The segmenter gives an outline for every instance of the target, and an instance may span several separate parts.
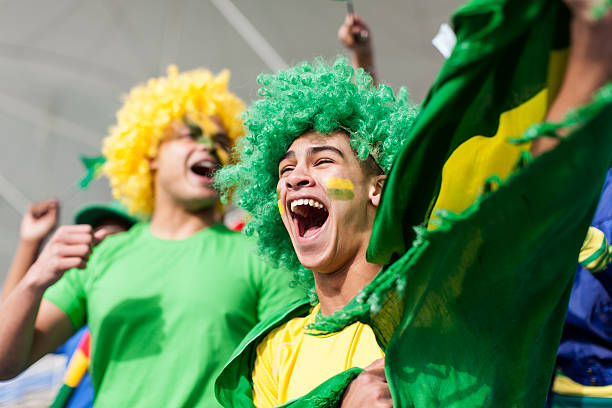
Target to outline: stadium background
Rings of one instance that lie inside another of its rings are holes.
[[[39,0],[0,0],[0,125],[2,141],[0,151],[0,283],[4,279],[18,240],[20,220],[28,202],[56,196],[62,203],[61,223],[70,223],[76,209],[84,203],[110,200],[106,179],[95,181],[88,191],[81,191],[75,186],[83,171],[78,155],[99,155],[100,144],[121,102],[121,96],[137,83],[164,73],[169,64],[176,63],[182,71],[203,65],[216,72],[224,68],[232,70],[231,89],[247,102],[256,97],[256,75],[317,56],[333,57],[344,51],[337,38],[337,31],[346,13],[345,3],[328,0],[130,0],[58,0],[51,2]],[[355,0],[355,10],[369,25],[372,33],[379,80],[396,88],[405,84],[416,102],[421,102],[444,59],[430,43],[441,24],[447,21],[460,0],[411,1],[391,0],[376,1]]]

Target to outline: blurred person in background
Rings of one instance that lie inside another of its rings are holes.
[[[557,372],[553,382],[552,392],[549,403],[553,408],[570,407],[587,407],[612,406],[612,257],[609,243],[612,238],[612,168],[608,173],[597,209],[586,240],[580,252],[579,263],[570,298],[567,316],[557,357]]]
[[[117,122],[104,142],[104,173],[109,177],[113,194],[134,214],[150,218],[150,222],[136,224],[128,232],[108,237],[91,253],[91,246],[103,234],[88,225],[63,226],[58,229],[24,278],[0,306],[0,378],[11,378],[62,343],[87,322],[91,332],[91,376],[95,391],[94,406],[196,406],[209,407],[218,405],[213,396],[213,380],[237,344],[256,323],[277,309],[304,295],[300,290],[290,288],[288,273],[267,268],[253,253],[253,241],[218,224],[218,195],[212,184],[215,170],[227,162],[233,141],[244,132],[239,116],[243,108],[242,102],[226,89],[230,74],[226,71],[216,76],[205,70],[196,70],[182,73],[170,66],[167,76],[153,79],[131,90],[117,116]]]
[[[338,30],[338,38],[342,45],[349,50],[351,64],[355,70],[362,68],[372,77],[373,85],[377,85],[377,79],[372,38],[371,31],[364,20],[355,14],[347,14],[343,23]]]
[[[48,199],[30,205],[22,219],[20,227],[20,233],[18,245],[1,291],[0,300],[5,299],[25,275],[29,268],[34,263],[44,241],[50,234],[57,225],[59,218],[60,205],[57,199]]]
[[[7,296],[17,285],[25,275],[30,267],[35,261],[42,244],[49,236],[58,223],[60,207],[60,202],[54,198],[31,204],[22,220],[20,231],[20,239],[14,259],[10,267],[8,276],[2,288],[3,298]],[[101,240],[93,243],[98,245],[104,237],[113,234],[126,231],[138,220],[129,215],[119,202],[113,202],[108,204],[94,204],[88,205],[78,210],[75,216],[75,224],[83,224],[90,225],[93,229],[94,234],[98,234]],[[75,408],[92,406],[93,400],[93,389],[90,378],[87,372],[88,364],[75,364],[74,362],[69,365],[63,386],[53,405],[54,407],[65,406]],[[80,344],[83,352],[89,355],[88,329],[86,325],[55,351],[56,354],[65,354],[69,359],[73,359],[74,352]],[[67,388],[68,383],[73,386]]]
[[[64,381],[51,407],[85,408],[93,406],[94,391],[89,372],[90,342],[90,334],[88,326],[84,326],[55,352],[65,354],[69,359]],[[99,203],[86,205],[78,210],[75,216],[74,224],[90,225],[94,235],[98,235],[101,230],[104,237],[127,231],[140,220],[129,215],[126,209],[117,201],[107,203]],[[97,245],[102,241],[93,243]]]

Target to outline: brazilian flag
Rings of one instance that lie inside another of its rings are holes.
[[[595,97],[593,103],[575,111],[561,124],[540,124],[559,89],[567,62],[569,38],[569,12],[560,0],[473,0],[458,10],[452,19],[458,42],[424,102],[408,142],[398,154],[384,190],[368,251],[369,261],[387,265],[363,291],[340,312],[317,320],[312,328],[315,335],[338,330],[358,320],[370,325],[386,355],[386,374],[396,407],[542,407],[546,398],[581,243],[585,236],[608,168],[612,163],[612,87],[606,86]],[[570,133],[556,148],[532,160],[528,153],[534,138],[555,134],[560,129]]]

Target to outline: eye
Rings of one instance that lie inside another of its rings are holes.
[[[334,161],[332,159],[328,158],[322,158],[320,159],[319,159],[315,162],[315,166],[318,166],[324,164],[334,163]]]
[[[188,124],[189,132],[186,136],[194,140],[202,136],[202,129],[198,126],[194,124]]]
[[[284,166],[286,167],[281,168],[279,172],[280,176],[282,176],[289,172],[289,171],[293,170],[293,166]]]

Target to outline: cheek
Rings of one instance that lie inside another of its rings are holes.
[[[349,178],[337,177],[329,177],[325,180],[325,184],[326,190],[328,195],[331,200],[342,201],[346,201],[354,199],[355,196],[354,191],[354,186],[352,182]]]
[[[157,161],[158,161],[158,173],[165,179],[173,180],[174,178],[178,177],[183,173],[185,160],[187,153],[182,149],[177,146],[168,147],[164,152],[159,154]]]

